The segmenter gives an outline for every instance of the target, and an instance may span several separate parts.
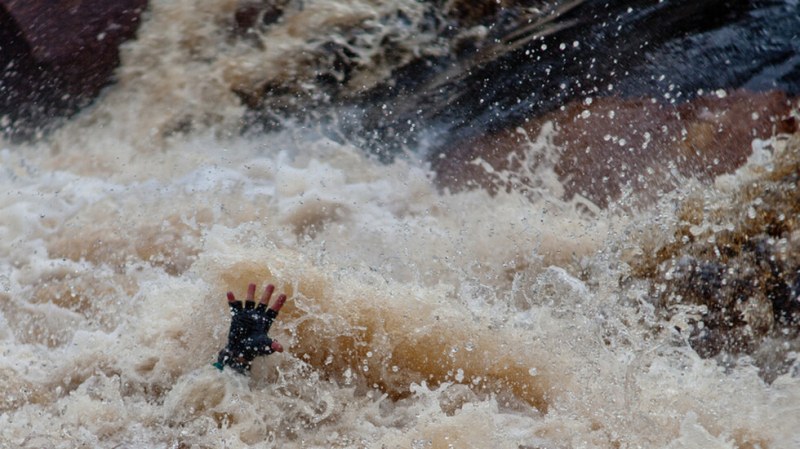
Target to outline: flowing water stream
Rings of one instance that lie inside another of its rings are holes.
[[[454,192],[437,185],[425,155],[425,140],[391,163],[376,161],[370,151],[309,120],[283,120],[278,130],[240,133],[247,113],[240,92],[269,83],[303,91],[307,98],[322,94],[302,82],[316,70],[318,42],[345,37],[346,27],[368,22],[358,44],[372,64],[358,69],[359,84],[367,87],[390,69],[377,51],[382,38],[398,43],[393,57],[443,50],[434,37],[410,32],[424,16],[421,3],[409,0],[306,1],[290,2],[284,20],[248,40],[236,38],[229,22],[238,2],[227,0],[152,1],[137,39],[124,46],[118,80],[90,107],[38,142],[0,144],[0,448],[671,448],[800,448],[800,380],[796,332],[758,352],[726,360],[698,355],[689,330],[703,325],[693,304],[673,304],[668,312],[656,297],[676,274],[644,269],[641,256],[680,240],[682,226],[692,220],[693,235],[742,228],[728,209],[758,217],[769,205],[792,224],[800,220],[795,202],[800,143],[796,136],[753,141],[754,153],[742,168],[709,184],[682,177],[681,187],[639,210],[617,203],[602,209],[579,197],[566,200],[552,164],[540,163],[527,175],[536,189],[489,192],[481,188]],[[291,297],[271,331],[288,350],[256,361],[250,378],[210,366],[227,337],[226,290],[242,296],[249,282],[274,283]],[[545,160],[556,152],[551,125],[529,139],[527,152]],[[800,229],[791,225],[774,253],[790,261],[800,246]],[[790,193],[773,204],[741,190],[770,182]],[[380,20],[397,9],[405,12],[401,26]],[[687,202],[707,213],[686,218]]]

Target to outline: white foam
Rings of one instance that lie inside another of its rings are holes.
[[[640,300],[646,287],[624,289],[626,233],[651,234],[654,241],[669,237],[669,217],[610,215],[559,200],[559,187],[547,164],[529,173],[538,184],[535,194],[440,193],[423,163],[408,159],[384,166],[364,156],[363,150],[296,129],[250,138],[228,136],[242,112],[223,81],[225,61],[207,66],[187,56],[179,42],[215,59],[226,46],[213,24],[234,2],[192,2],[155,2],[140,41],[126,47],[120,82],[95,107],[70,122],[49,141],[34,145],[7,145],[0,158],[0,447],[448,447],[748,447],[791,448],[798,444],[800,380],[788,374],[766,386],[752,367],[734,367],[726,372],[652,326],[657,317]],[[248,282],[273,281],[292,296],[272,332],[288,350],[257,362],[250,380],[209,366],[225,340],[229,319],[223,293],[231,288],[241,295]],[[321,2],[309,2],[308,23],[372,12],[371,7],[409,6],[408,2],[345,2],[333,13]],[[165,138],[158,133],[182,113],[219,121],[209,130]],[[551,151],[545,134],[530,142],[535,151]],[[722,181],[736,187],[749,178],[741,173]],[[288,56],[302,44],[291,40],[287,48],[271,50]]]

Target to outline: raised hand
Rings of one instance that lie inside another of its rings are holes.
[[[269,284],[262,295],[258,304],[255,303],[256,284],[249,284],[246,299],[244,304],[236,299],[233,292],[228,292],[227,297],[232,317],[227,346],[220,351],[217,362],[213,365],[222,370],[226,365],[241,373],[245,374],[250,371],[252,361],[256,356],[268,355],[274,352],[283,352],[283,347],[279,342],[268,337],[268,332],[275,318],[287,299],[285,294],[280,294],[273,304],[269,306],[270,299],[275,289],[274,285]]]

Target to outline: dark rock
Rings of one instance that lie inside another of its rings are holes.
[[[234,14],[234,19],[237,30],[244,31],[248,31],[254,28],[258,22],[258,19],[261,12],[260,4],[256,2],[242,2],[237,8]]]
[[[795,38],[800,21],[791,1],[757,2],[670,0],[553,1],[517,0],[431,0],[420,2],[428,10],[412,20],[400,10],[376,19],[380,29],[413,27],[425,41],[411,52],[391,36],[374,48],[358,48],[361,37],[376,32],[367,22],[343,25],[334,40],[320,35],[301,56],[316,77],[300,73],[295,80],[278,87],[266,79],[238,92],[253,111],[247,116],[253,127],[274,122],[274,117],[288,114],[301,119],[313,115],[314,121],[329,114],[339,128],[331,134],[341,133],[388,160],[401,150],[424,142],[435,159],[440,154],[459,158],[458,149],[487,134],[497,135],[569,104],[579,104],[586,97],[648,100],[656,97],[665,111],[700,96],[697,90],[744,89],[753,92],[781,91],[790,96],[800,94],[800,42]],[[266,29],[264,22],[302,10],[302,2],[292,2],[290,8],[277,1],[243,0],[234,20],[243,30]],[[364,79],[367,73],[370,85],[352,81]]]
[[[112,72],[119,65],[118,45],[134,35],[148,0],[122,0],[113,2],[72,0],[62,2],[15,0],[0,0],[0,66],[4,68],[0,76],[0,87],[4,94],[0,96],[0,116],[6,116],[5,133],[18,136],[29,135],[53,117],[73,112],[90,101],[106,85],[112,81]]]
[[[789,352],[800,350],[800,199],[800,141],[796,140],[786,153],[779,156],[772,171],[744,187],[728,203],[712,202],[697,198],[687,199],[679,211],[681,222],[671,243],[646,251],[646,255],[631,262],[636,277],[651,279],[653,286],[653,301],[667,321],[677,314],[685,314],[688,306],[696,311],[688,315],[690,327],[680,330],[701,357],[714,357],[726,363],[745,353],[752,357],[766,380],[770,381],[788,370],[790,363]]]
[[[534,118],[516,128],[461,141],[442,149],[430,159],[440,186],[456,190],[471,187],[480,187],[491,191],[516,189],[522,191],[535,188],[535,180],[525,176],[549,162],[565,189],[565,200],[580,194],[602,208],[619,198],[625,188],[635,192],[630,205],[650,202],[660,194],[676,187],[677,175],[709,182],[720,174],[729,173],[741,166],[751,154],[751,143],[754,138],[769,138],[790,113],[792,104],[781,92],[759,93],[736,91],[723,96],[708,95],[677,105],[664,104],[647,98],[630,98],[600,97],[590,102],[572,102],[560,110]],[[558,148],[557,160],[541,161],[527,149],[548,122],[554,125],[553,145]],[[493,167],[492,173],[471,162],[478,157]],[[492,174],[498,172],[504,173],[503,179]]]
[[[234,14],[234,18],[237,30],[246,32],[269,26],[278,21],[283,15],[287,0],[245,0],[238,4]]]
[[[489,23],[490,31],[486,38],[474,44],[476,51],[432,62],[436,69],[392,81],[371,91],[365,101],[367,128],[373,131],[380,146],[399,139],[410,141],[414,136],[413,129],[426,131],[428,141],[433,128],[440,139],[432,153],[447,152],[478,136],[513,128],[575,100],[610,95],[626,98],[658,98],[662,103],[677,104],[698,96],[698,90],[743,88],[753,91],[780,90],[792,96],[800,94],[800,43],[795,37],[800,21],[790,2],[748,2],[671,0],[661,1],[612,1],[554,2],[539,15],[528,13],[529,9],[507,5],[498,9],[490,8],[482,23]],[[370,105],[370,101],[388,105],[394,114],[387,118]]]

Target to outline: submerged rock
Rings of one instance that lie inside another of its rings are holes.
[[[248,0],[244,1],[240,1],[234,13],[235,26],[237,31],[246,33],[255,31],[261,28],[267,27],[279,20],[283,15],[288,0]]]
[[[700,356],[724,359],[734,356],[747,355],[752,357],[766,380],[770,381],[787,370],[794,361],[787,355],[800,349],[800,136],[795,135],[792,142],[776,160],[772,169],[734,194],[729,203],[707,202],[700,198],[690,198],[684,202],[679,212],[680,222],[670,242],[651,249],[632,263],[635,276],[653,281],[653,300],[667,321],[682,315],[675,323],[687,323],[688,327],[676,326]]]

